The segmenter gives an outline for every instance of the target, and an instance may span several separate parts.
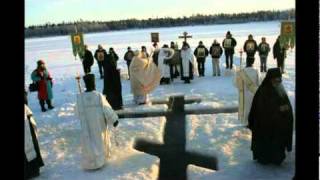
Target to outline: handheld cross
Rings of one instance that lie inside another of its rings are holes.
[[[183,36],[179,36],[179,38],[183,38],[185,42],[187,42],[187,38],[192,38],[192,37],[190,34],[189,36],[187,32],[185,32],[184,31]]]

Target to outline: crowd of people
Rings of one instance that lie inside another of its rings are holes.
[[[234,79],[235,85],[239,91],[239,120],[252,131],[252,143],[253,159],[263,164],[271,163],[281,164],[285,157],[285,150],[292,151],[293,115],[292,108],[285,90],[281,83],[281,76],[284,71],[284,60],[286,56],[286,47],[280,47],[279,36],[273,47],[273,56],[277,61],[278,68],[267,69],[268,55],[271,49],[265,37],[261,37],[261,43],[257,44],[250,33],[242,48],[246,55],[246,67],[237,71]],[[77,95],[76,106],[76,114],[81,123],[81,137],[82,157],[81,164],[84,169],[96,169],[103,166],[110,150],[108,132],[108,127],[116,127],[118,123],[118,117],[115,111],[123,108],[120,70],[117,66],[119,56],[111,46],[107,52],[100,44],[94,54],[85,46],[85,53],[81,59],[84,72],[83,80],[86,87],[86,91]],[[210,55],[212,59],[212,76],[221,76],[220,59],[224,52],[226,63],[226,69],[233,69],[233,56],[237,42],[229,31],[221,44],[215,39],[209,49],[200,41],[194,52],[185,40],[180,50],[177,43],[171,42],[170,47],[165,43],[160,49],[157,43],[153,43],[153,48],[149,54],[146,47],[142,45],[141,50],[133,50],[129,46],[122,60],[126,61],[131,88],[134,103],[139,105],[149,103],[148,96],[158,85],[171,83],[175,78],[180,77],[187,85],[196,75],[200,77],[205,76],[205,59]],[[25,139],[27,143],[25,147],[25,165],[28,178],[39,175],[39,168],[44,165],[41,156],[36,136],[36,123],[32,117],[32,113],[27,104],[27,98],[25,98]],[[32,81],[37,83],[39,104],[42,112],[55,108],[52,104],[53,95],[52,91],[53,80],[43,60],[38,60],[36,69],[31,74]],[[91,70],[95,59],[99,69],[100,79],[104,80],[103,93],[98,92],[95,87],[95,77]],[[260,58],[260,71],[253,68],[257,51]],[[266,72],[266,78],[261,82],[260,73]]]

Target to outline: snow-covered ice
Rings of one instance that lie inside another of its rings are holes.
[[[60,36],[58,37],[25,39],[25,83],[27,87],[30,82],[30,74],[36,66],[36,61],[40,59],[44,60],[54,80],[53,90],[54,94],[53,102],[55,109],[42,113],[39,106],[36,93],[28,93],[29,105],[34,114],[38,127],[39,143],[45,166],[41,169],[41,173],[37,180],[52,179],[74,180],[139,179],[157,179],[159,158],[134,150],[132,145],[136,137],[140,137],[162,143],[163,130],[166,119],[164,117],[150,118],[121,119],[118,128],[112,132],[112,156],[108,163],[101,169],[93,171],[84,171],[79,167],[80,157],[80,122],[74,114],[75,101],[78,91],[75,77],[77,73],[83,74],[81,63],[73,57],[70,36]],[[237,113],[230,114],[188,115],[186,125],[187,139],[186,150],[195,151],[217,156],[219,161],[219,171],[214,171],[192,165],[188,166],[188,179],[214,179],[218,180],[255,179],[290,179],[294,176],[295,152],[295,147],[280,167],[276,166],[263,166],[253,161],[250,149],[251,137],[251,132],[242,125],[237,119]],[[158,28],[87,34],[83,36],[90,49],[94,52],[98,44],[102,44],[106,50],[113,47],[120,57],[118,65],[123,75],[127,75],[127,68],[123,56],[128,45],[137,50],[144,44],[150,49],[151,45],[150,38],[150,32],[160,32],[160,45],[171,41],[178,42],[181,48],[182,39],[177,39],[185,30],[194,37],[188,40],[193,50],[201,39],[208,49],[215,38],[221,43],[225,34],[229,29],[237,41],[234,63],[239,66],[239,51],[242,47],[249,34],[253,34],[255,40],[259,43],[262,36],[266,36],[268,44],[273,45],[280,30],[280,21],[275,21],[238,24],[176,27],[172,28]],[[231,76],[212,77],[212,59],[208,57],[206,61],[206,68],[205,77],[197,77],[188,85],[179,80],[175,80],[173,84],[160,86],[150,95],[150,99],[163,99],[176,94],[184,94],[188,97],[200,97],[204,101],[199,104],[186,105],[186,107],[204,107],[211,106],[216,107],[237,105],[238,96],[237,91],[233,84]],[[288,51],[286,62],[286,73],[283,77],[283,82],[289,96],[292,106],[295,107],[295,49]],[[148,105],[133,107],[132,102],[133,97],[130,93],[130,82],[122,78],[122,94],[125,106],[131,111],[141,111],[151,109],[167,109],[166,105],[157,105],[153,107]],[[270,52],[268,60],[268,67],[276,67],[276,62]],[[103,87],[103,80],[96,78],[97,90],[101,92]],[[223,72],[225,69],[225,60],[223,55],[220,63]],[[96,62],[91,70],[98,76],[98,68]],[[259,68],[260,64],[258,56],[256,56],[254,67]],[[245,62],[245,54],[242,61]]]

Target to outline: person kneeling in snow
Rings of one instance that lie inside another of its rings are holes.
[[[102,167],[105,163],[106,159],[110,152],[110,139],[108,133],[108,127],[111,127],[112,123],[115,128],[118,124],[118,117],[108,102],[102,94],[95,90],[95,79],[93,74],[88,74],[83,77],[86,87],[86,91],[83,93],[77,95],[76,114],[78,118],[79,116],[81,127],[81,144],[82,156],[81,165],[83,169],[97,169]]]

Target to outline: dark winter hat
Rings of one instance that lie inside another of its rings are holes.
[[[226,35],[231,35],[230,30],[229,32],[228,30]]]
[[[42,60],[38,60],[37,63],[38,66],[42,65],[40,64],[44,64],[46,63]]]
[[[203,42],[201,41],[199,41],[199,44],[203,44]]]
[[[84,76],[83,75],[83,79],[85,83],[86,89],[88,91],[89,91],[95,90],[95,78],[94,74],[88,74]]]
[[[164,43],[163,48],[168,48],[169,47],[166,43],[165,45]]]

